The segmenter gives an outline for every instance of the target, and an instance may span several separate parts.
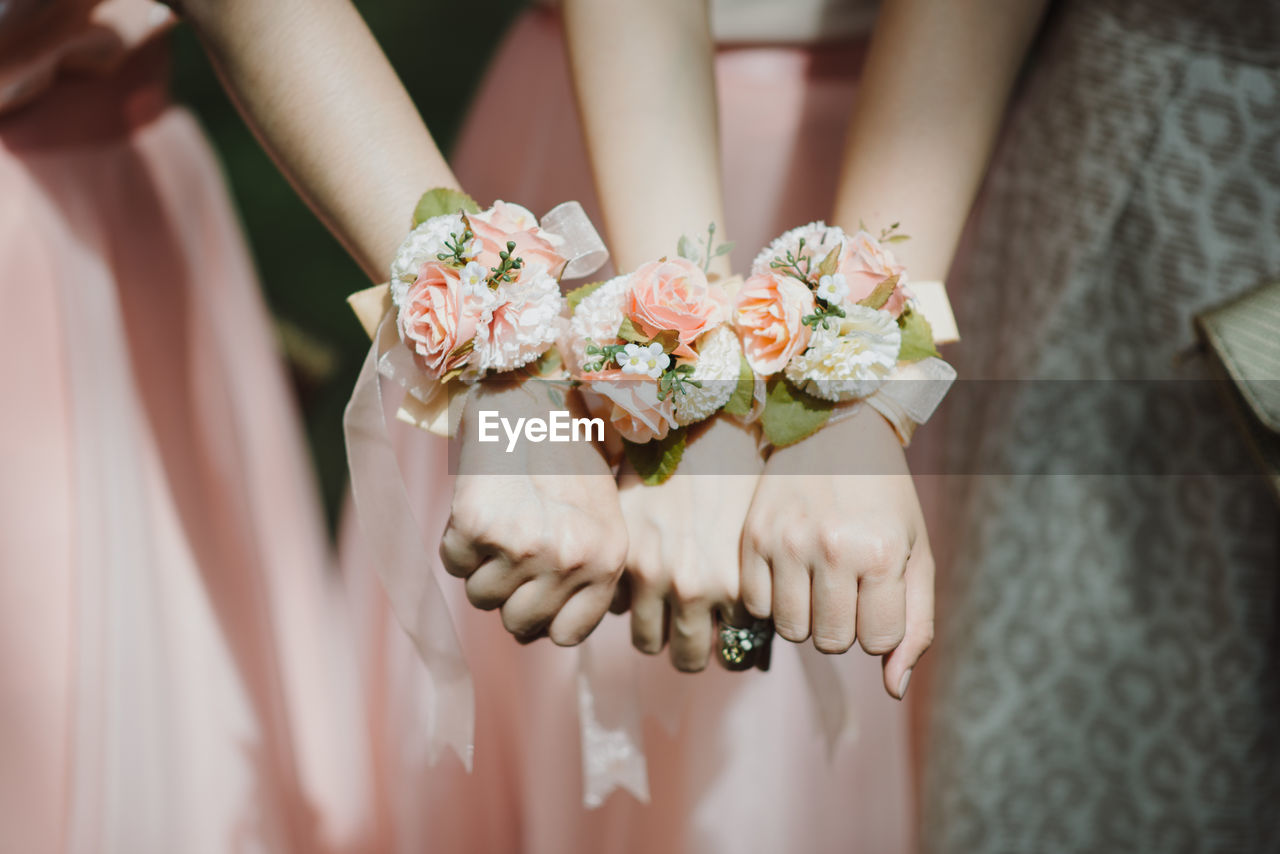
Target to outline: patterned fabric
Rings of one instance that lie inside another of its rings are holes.
[[[1242,476],[989,475],[951,478],[956,554],[940,588],[937,680],[923,808],[924,849],[933,852],[1280,852],[1280,563],[1275,506],[1261,479]],[[961,377],[996,379],[1193,379],[1210,376],[1202,358],[1183,357],[1193,343],[1192,314],[1280,274],[1280,2],[1215,3],[1078,0],[1052,8],[993,163],[965,250],[954,274],[960,327],[969,333],[956,355]],[[1244,449],[1220,400],[1190,395],[1166,412],[1130,412],[1111,406],[1039,407],[1013,396],[949,415],[949,456],[970,471],[1044,472],[1065,454],[1089,454],[1119,472],[1145,457],[1202,463],[1212,471],[1245,470]],[[1137,416],[1152,429],[1147,442],[1127,447],[1104,443],[1109,427]]]

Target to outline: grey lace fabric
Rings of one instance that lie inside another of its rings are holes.
[[[922,842],[928,852],[1280,852],[1280,556],[1276,507],[1261,479],[1244,476],[1016,475],[1046,469],[1063,453],[1089,454],[1122,473],[1140,456],[1205,462],[1205,470],[1225,471],[1244,450],[1225,407],[1212,395],[1157,414],[1090,405],[1087,393],[1072,406],[1034,408],[1016,399],[947,413],[947,459],[958,469],[1007,473],[949,478],[954,557],[940,587],[936,693],[928,730],[931,760],[923,783]],[[1193,344],[1192,313],[1280,275],[1280,3],[1270,0],[1201,3],[1190,0],[1080,0],[1054,5],[1026,69],[952,280],[963,341],[955,355],[961,378],[1111,379],[1208,377],[1203,360],[1179,358]],[[1146,419],[1151,431],[1139,445],[1107,446],[1108,426],[1134,416]]]

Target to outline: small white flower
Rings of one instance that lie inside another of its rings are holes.
[[[664,352],[661,344],[654,342],[647,345],[628,343],[624,346],[624,351],[619,360],[624,374],[644,375],[657,380],[670,364],[670,356]]]
[[[728,402],[737,386],[741,365],[742,351],[736,333],[726,324],[706,332],[694,343],[699,357],[688,379],[701,382],[701,387],[685,384],[685,393],[673,395],[675,418],[680,425],[695,423],[711,416]]]
[[[816,292],[817,296],[833,306],[839,306],[848,294],[849,290],[844,274],[836,273],[832,275],[824,275],[819,278],[819,285]]]
[[[415,281],[423,265],[429,261],[437,261],[439,255],[449,252],[445,244],[453,240],[453,235],[461,235],[465,229],[461,215],[452,214],[430,218],[413,229],[401,244],[392,263],[390,281],[392,298],[396,306],[401,306],[410,285]]]
[[[474,290],[483,287],[487,288],[487,272],[484,266],[475,261],[469,261],[460,273],[460,280],[462,285],[469,290]]]
[[[568,352],[573,360],[572,365],[575,370],[581,370],[583,365],[590,361],[585,352],[586,342],[589,338],[597,344],[610,344],[615,342],[617,332],[624,318],[624,304],[630,281],[629,275],[621,275],[607,281],[579,303],[570,321]]]
[[[784,371],[788,379],[806,391],[821,398],[837,402],[864,398],[875,392],[887,379],[896,366],[901,344],[901,330],[890,313],[855,304],[846,308],[846,318],[827,318],[826,324],[819,324],[811,335],[807,349],[793,358]]]

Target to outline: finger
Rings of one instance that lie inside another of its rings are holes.
[[[551,621],[548,634],[553,643],[559,646],[574,646],[585,640],[601,621],[608,611],[613,598],[613,586],[609,584],[597,583],[583,586],[571,595]]]
[[[631,624],[632,645],[638,650],[649,655],[658,654],[664,647],[667,634],[667,602],[662,590],[655,585],[644,583],[633,577],[632,581]]]
[[[815,647],[821,652],[837,654],[846,652],[853,644],[857,635],[858,593],[858,576],[845,557],[829,555],[814,568],[812,591],[813,638]]]
[[[774,556],[771,561],[772,571],[772,610],[777,633],[787,640],[798,643],[806,640],[810,635],[811,579],[808,568],[796,556]]]
[[[450,521],[443,534],[439,549],[439,555],[446,570],[452,576],[466,578],[479,567],[490,554],[490,550],[477,544],[474,540],[459,529]]]
[[[878,655],[889,653],[901,643],[905,632],[905,594],[904,567],[907,557],[904,544],[900,549],[893,548],[873,549],[863,553],[862,573],[859,581],[857,603],[857,638],[862,649],[869,654]]]
[[[757,551],[748,535],[744,533],[740,550],[741,598],[746,610],[753,616],[760,619],[766,619],[771,616],[772,596],[772,576],[768,561]]]
[[[570,591],[563,588],[556,577],[543,575],[526,582],[517,588],[500,608],[504,628],[519,639],[526,639],[546,629],[563,605]]]
[[[713,645],[714,633],[714,619],[711,607],[703,599],[672,603],[669,633],[670,659],[676,669],[686,672],[697,672],[703,670],[708,664]]]
[[[903,641],[884,659],[884,678],[887,691],[900,700],[904,696],[914,668],[932,642],[934,634],[934,601],[935,563],[927,542],[922,539],[916,545],[907,564],[905,574],[906,598],[906,628]]]
[[[494,556],[484,561],[473,573],[466,578],[465,587],[467,597],[473,606],[482,610],[493,610],[504,604],[508,599],[528,578],[528,574],[512,567],[504,557]]]

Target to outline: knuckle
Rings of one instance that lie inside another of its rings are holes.
[[[840,654],[848,651],[853,644],[854,640],[852,633],[827,630],[815,630],[813,637],[814,646],[821,652],[829,654]]]
[[[886,654],[898,647],[903,638],[903,630],[885,630],[866,633],[860,640],[861,645],[865,652],[876,655]]]
[[[872,578],[888,578],[900,575],[903,569],[907,552],[905,538],[882,531],[864,531],[849,536],[848,554],[861,569],[860,575]]]
[[[797,561],[804,561],[808,552],[810,541],[809,535],[801,526],[793,525],[785,528],[780,538],[780,548],[787,557]]]
[[[807,639],[809,635],[809,627],[808,622],[793,618],[775,615],[775,628],[777,633],[785,639],[792,642],[798,643]]]

